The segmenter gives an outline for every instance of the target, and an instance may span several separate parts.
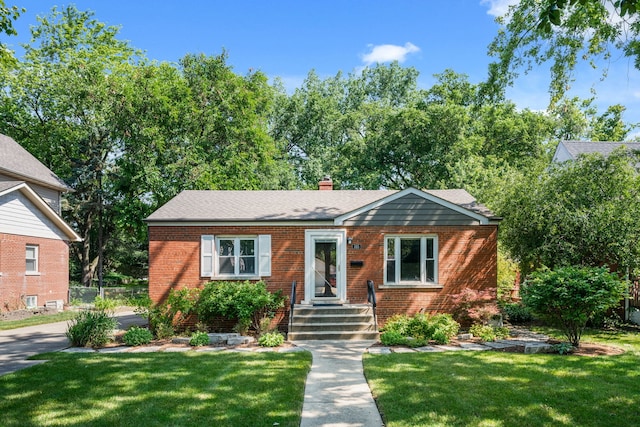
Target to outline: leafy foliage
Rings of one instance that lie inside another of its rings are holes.
[[[210,342],[210,338],[208,334],[206,332],[202,332],[196,331],[191,336],[189,343],[192,346],[201,346],[208,345]]]
[[[509,337],[509,333],[508,328],[502,327],[494,327],[489,325],[485,325],[478,323],[474,323],[468,331],[475,337],[479,337],[481,341],[486,342],[496,341],[498,339],[503,339]]]
[[[532,273],[523,284],[521,288],[522,302],[538,316],[560,327],[572,346],[579,346],[580,338],[588,320],[616,306],[623,297],[626,291],[626,284],[604,267],[577,267],[572,266],[558,268],[554,270],[547,269]]]
[[[621,148],[607,157],[596,154],[581,157],[576,160],[534,171],[505,189],[498,211],[505,218],[501,225],[501,237],[503,245],[520,264],[521,270],[526,274],[544,265],[550,268],[565,265],[578,265],[593,266],[608,265],[616,267],[620,271],[632,271],[640,266],[640,224],[637,220],[640,215],[640,176],[635,165],[640,163],[638,156]]]
[[[521,303],[506,303],[501,306],[502,310],[506,316],[508,321],[513,324],[523,324],[531,322],[533,320],[533,316],[529,309],[525,305]]]
[[[401,345],[418,346],[425,345],[429,340],[433,340],[440,344],[446,344],[457,334],[460,326],[449,314],[439,314],[431,315],[419,313],[412,317],[404,315],[395,315],[389,318],[381,330],[380,341],[386,345]]]
[[[95,311],[88,310],[79,312],[77,316],[70,321],[66,334],[72,346],[79,347],[102,347],[106,344],[111,341],[113,332],[117,325],[117,321],[106,312],[101,310]]]
[[[154,338],[152,332],[147,329],[136,326],[132,326],[123,336],[123,341],[126,345],[131,346],[137,346],[147,344]]]
[[[284,342],[284,337],[281,333],[277,332],[268,332],[261,335],[258,339],[258,345],[265,347],[276,347],[282,345]]]
[[[248,281],[241,282],[235,281],[224,282],[211,282],[206,284],[200,295],[196,308],[199,319],[211,325],[218,316],[230,319],[237,319],[239,323],[249,324],[257,331],[260,327],[260,322],[265,318],[273,318],[277,309],[283,307],[285,298],[280,290],[274,294],[268,291],[265,283],[261,281],[256,283]]]

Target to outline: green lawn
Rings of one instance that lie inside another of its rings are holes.
[[[625,426],[640,425],[640,336],[636,333],[587,333],[582,341],[605,342],[625,348],[627,352],[623,355],[604,357],[533,355],[493,352],[412,353],[381,355],[366,354],[364,358],[365,374],[388,427],[414,426]]]
[[[214,353],[189,351],[185,353],[155,353],[87,354],[51,353],[38,356],[49,361],[43,364],[0,377],[0,424],[7,427],[14,426],[268,426],[298,426],[300,422],[306,377],[311,365],[311,354],[307,352],[295,353],[242,353],[230,352]]]
[[[78,313],[74,311],[64,311],[55,314],[45,315],[35,315],[25,319],[8,321],[0,321],[0,330],[6,330],[38,325],[58,322],[73,319]]]

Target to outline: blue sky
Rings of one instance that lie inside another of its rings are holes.
[[[491,61],[486,52],[499,27],[494,21],[495,16],[504,12],[511,0],[300,0],[296,1],[204,0],[78,0],[71,2],[43,0],[8,0],[7,4],[25,7],[27,11],[15,24],[20,35],[6,39],[7,43],[19,52],[18,44],[29,40],[29,26],[36,23],[36,15],[46,15],[54,5],[62,6],[73,3],[81,10],[92,10],[99,21],[121,27],[120,38],[129,41],[132,46],[145,51],[148,58],[160,61],[176,62],[187,53],[201,53],[215,55],[226,49],[235,72],[242,75],[250,70],[261,70],[271,78],[280,77],[289,90],[298,87],[312,68],[322,77],[334,76],[339,70],[345,73],[355,72],[372,63],[398,60],[405,66],[412,66],[420,71],[420,85],[427,88],[434,82],[433,75],[449,68],[468,75],[471,82],[478,83],[486,77],[487,64]],[[571,94],[589,98],[591,86],[598,90],[598,104],[603,111],[610,104],[621,103],[627,107],[626,121],[640,123],[640,74],[627,58],[614,58],[610,65],[609,78],[603,82],[599,81],[600,73],[583,66],[578,72],[578,79]],[[548,105],[548,68],[541,68],[517,80],[507,96],[521,108],[543,109]]]

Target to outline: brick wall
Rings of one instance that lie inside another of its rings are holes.
[[[40,238],[0,233],[0,311],[9,311],[24,308],[25,297],[34,295],[38,297],[37,302],[38,306],[44,306],[49,300],[62,300],[67,303],[68,293],[68,279],[69,251],[67,242],[60,240]],[[26,275],[26,245],[38,245],[39,249],[39,275]]]
[[[376,286],[380,324],[393,314],[400,313],[413,314],[420,311],[435,312],[449,312],[454,308],[456,295],[466,288],[488,292],[495,297],[497,280],[497,225],[479,226],[403,227],[345,227],[348,237],[353,239],[347,250],[347,297],[351,303],[365,303],[367,298],[366,281],[373,280]],[[204,227],[149,226],[149,290],[151,299],[156,302],[164,300],[172,288],[203,286],[209,279],[200,277],[200,236],[204,234],[223,235],[249,235],[270,234],[272,239],[272,276],[264,278],[271,292],[280,289],[289,296],[292,281],[296,280],[298,284],[298,302],[303,299],[305,230],[319,228],[298,226]],[[434,234],[438,236],[439,261],[438,276],[442,289],[416,289],[408,288],[380,289],[384,272],[384,238],[385,234]],[[362,266],[351,266],[350,261],[362,261]],[[359,245],[360,249],[354,249],[352,245]]]

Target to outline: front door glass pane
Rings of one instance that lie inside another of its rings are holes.
[[[337,240],[316,240],[314,244],[314,275],[315,297],[336,297],[336,276],[337,271],[336,267],[337,251]]]

